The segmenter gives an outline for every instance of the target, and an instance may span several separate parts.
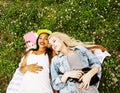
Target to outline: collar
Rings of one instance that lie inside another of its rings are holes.
[[[79,50],[79,46],[73,46],[68,48],[70,48],[70,49],[74,51]],[[59,52],[58,54],[58,58],[59,57],[65,56],[63,53]]]

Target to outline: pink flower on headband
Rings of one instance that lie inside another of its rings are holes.
[[[37,35],[35,32],[31,31],[31,32],[26,33],[23,37],[26,44],[27,48],[30,48],[36,45]]]

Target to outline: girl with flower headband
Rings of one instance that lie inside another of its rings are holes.
[[[38,33],[38,37],[36,41],[36,48],[29,49],[25,54],[22,59],[20,66],[18,70],[22,73],[23,76],[20,84],[19,89],[17,89],[17,91],[10,92],[8,89],[7,93],[42,93],[40,92],[45,93],[53,93],[53,90],[51,86],[50,80],[49,69],[50,61],[52,57],[53,54],[51,49],[49,48],[48,47],[48,37],[52,32],[50,30],[44,29],[40,29],[42,30],[38,30],[37,35]]]

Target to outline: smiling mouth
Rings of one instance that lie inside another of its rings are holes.
[[[56,49],[57,46],[55,46],[52,48]]]
[[[44,42],[40,42],[40,45],[44,45],[45,43]]]

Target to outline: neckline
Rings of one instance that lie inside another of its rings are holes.
[[[37,54],[33,53],[34,51],[33,52],[32,50],[31,54],[36,55],[42,55],[46,53],[44,53]]]

